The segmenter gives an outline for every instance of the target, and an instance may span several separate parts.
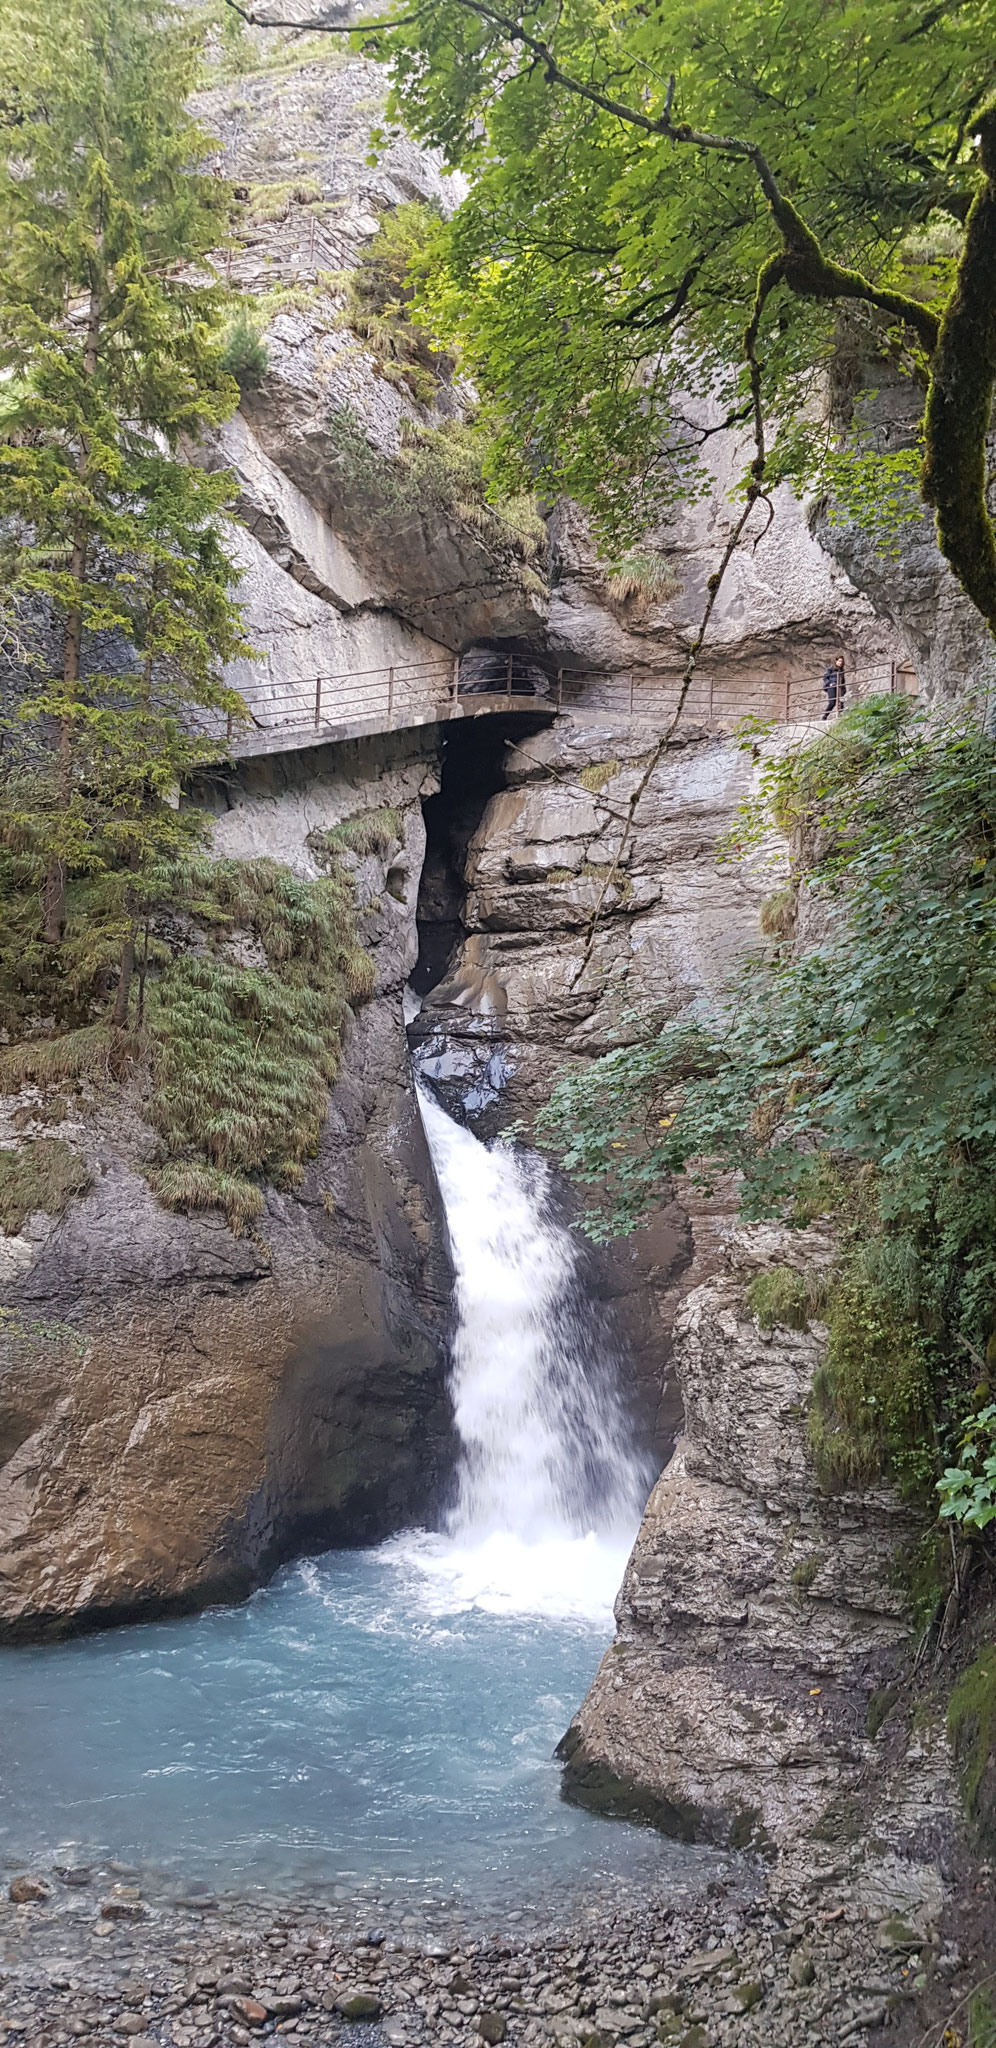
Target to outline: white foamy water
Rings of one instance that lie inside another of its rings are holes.
[[[541,1160],[500,1143],[486,1148],[420,1088],[419,1103],[446,1214],[455,1273],[457,1325],[453,1341],[451,1385],[461,1451],[457,1498],[444,1535],[404,1546],[403,1556],[420,1567],[442,1607],[477,1606],[492,1612],[608,1618],[646,1496],[649,1473],[634,1451],[617,1387],[616,1358],[580,1284],[578,1248],[551,1208],[549,1173]]]

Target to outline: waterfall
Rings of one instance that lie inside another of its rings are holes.
[[[483,1603],[562,1612],[604,1612],[615,1593],[646,1495],[649,1473],[633,1448],[618,1389],[616,1357],[582,1287],[578,1247],[553,1210],[548,1169],[540,1159],[499,1142],[489,1148],[454,1122],[422,1088],[418,1090],[421,1113],[446,1214],[456,1281],[456,1326],[452,1349],[451,1386],[460,1451],[456,1500],[448,1519],[445,1546],[433,1555]]]

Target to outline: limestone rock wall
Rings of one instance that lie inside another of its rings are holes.
[[[758,909],[774,872],[766,857],[749,869],[722,860],[721,841],[757,772],[757,764],[724,733],[694,730],[670,748],[640,807],[638,828],[620,863],[588,964],[584,962],[592,915],[620,843],[622,817],[657,733],[641,719],[580,710],[505,746],[504,787],[487,800],[464,857],[465,894],[459,943],[443,977],[427,994],[411,1033],[420,1067],[449,1109],[485,1137],[537,1112],[566,1062],[587,1060],[630,1038],[647,1013],[661,1020],[691,1009],[729,980],[742,956],[759,943]],[[682,1292],[707,1273],[734,1215],[732,1189],[711,1202],[667,1197],[641,1231],[589,1255],[589,1286],[610,1304],[634,1367],[636,1407],[660,1457],[668,1454],[681,1411],[670,1363],[670,1327]],[[577,1210],[588,1197],[568,1187],[563,1198]]]
[[[462,418],[470,394],[441,376],[430,402],[422,402],[344,322],[344,284],[387,208],[414,201],[449,210],[461,197],[461,182],[444,174],[439,156],[395,133],[370,162],[373,133],[384,117],[385,79],[382,68],[341,48],[336,39],[245,32],[237,67],[220,59],[217,79],[198,99],[198,116],[219,142],[217,163],[243,197],[234,247],[221,259],[227,280],[246,294],[247,310],[264,331],[269,367],[259,386],[245,390],[240,414],[199,451],[198,459],[231,470],[238,484],[237,513],[255,543],[242,543],[249,633],[265,661],[234,672],[234,683],[280,690],[304,675],[335,675],[443,657],[481,636],[507,635],[536,644],[542,635],[545,606],[535,578],[523,582],[515,550],[490,539],[442,493],[402,491],[392,465],[405,434]]]
[[[17,1237],[0,1238],[0,1297],[10,1312],[0,1333],[0,1634],[68,1629],[241,1594],[294,1549],[373,1538],[429,1511],[450,1467],[445,1339],[450,1285],[442,1221],[411,1091],[401,993],[416,956],[415,905],[423,842],[421,803],[438,778],[429,734],[248,765],[199,793],[213,808],[218,852],[271,855],[314,874],[313,834],[366,809],[393,806],[402,821],[398,845],[354,862],[363,936],[377,963],[376,991],[352,1024],[320,1149],[294,1195],[267,1189],[265,1214],[254,1237],[234,1238],[219,1213],[172,1215],[155,1202],[141,1170],[155,1149],[139,1085],[84,1085],[53,1125],[49,1096],[32,1087],[0,1103],[0,1143],[62,1135],[86,1155],[93,1185],[58,1221],[36,1214]]]
[[[444,979],[428,993],[416,1033],[422,1042],[437,1038],[448,1046],[451,1085],[473,1089],[504,1120],[539,1108],[564,1060],[600,1054],[644,1028],[635,1019],[672,1017],[720,987],[759,938],[758,910],[774,871],[764,860],[750,868],[723,861],[720,844],[756,774],[756,764],[725,733],[695,729],[677,734],[641,803],[638,824],[606,897],[590,959],[584,962],[593,914],[619,850],[628,801],[657,737],[656,727],[645,720],[579,709],[507,750],[504,788],[490,800],[469,845],[461,947]]]
[[[805,706],[808,681],[815,715],[824,708],[819,688],[826,663],[839,648],[845,651],[849,672],[887,664],[911,650],[888,608],[879,607],[824,528],[813,532],[808,509],[783,485],[773,491],[771,524],[759,507],[755,532],[749,532],[725,572],[698,671],[742,692],[750,709],[755,695],[766,690],[775,706],[785,681],[793,683],[793,705]],[[625,601],[613,600],[580,512],[568,502],[557,507],[551,522],[552,582],[549,627],[551,645],[569,665],[678,674],[704,613],[708,578],[718,567],[739,510],[738,485],[754,452],[737,432],[716,432],[717,410],[700,402],[699,411],[714,435],[705,448],[712,485],[702,499],[679,507],[654,537],[654,546],[672,572],[676,592],[660,603],[636,595]]]
[[[570,1796],[610,1811],[642,1813],[684,1839],[784,1846],[793,1842],[849,1843],[866,1823],[859,1800],[879,1762],[868,1703],[894,1672],[908,1633],[900,1560],[919,1527],[886,1486],[838,1497],[820,1494],[805,1452],[805,1416],[813,1373],[823,1353],[823,1329],[762,1331],[745,1300],[752,1275],[774,1264],[811,1269],[827,1261],[833,1250],[816,1232],[735,1229],[712,1277],[685,1296],[676,1318],[674,1358],[684,1402],[683,1434],[651,1498],[617,1604],[617,1636],[564,1743]],[[893,1846],[911,1849],[910,1797],[892,1816]],[[941,1743],[935,1766],[949,1806],[940,1801],[934,1822],[950,1822],[951,1788]]]

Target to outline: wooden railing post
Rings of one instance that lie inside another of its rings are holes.
[[[389,668],[388,675],[388,698],[387,715],[389,719],[393,716],[394,686],[395,671],[393,665]]]
[[[513,656],[510,652],[507,658],[506,694],[509,701],[511,701],[512,691]]]
[[[459,685],[461,662],[461,657],[458,653],[454,658],[452,680],[452,698],[455,704],[459,695]]]
[[[708,720],[711,724],[713,720],[714,708],[714,677],[710,674],[709,683]]]
[[[787,677],[783,685],[783,721],[789,723],[790,699],[790,682]]]
[[[321,677],[316,677],[315,698],[314,724],[317,731],[320,723],[321,703],[321,692],[322,686]]]

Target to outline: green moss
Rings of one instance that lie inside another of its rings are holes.
[[[28,1142],[17,1148],[0,1147],[0,1229],[7,1234],[17,1234],[31,1215],[38,1212],[54,1217],[61,1216],[72,1196],[82,1194],[90,1184],[91,1175],[83,1157],[62,1139],[44,1138]]]
[[[620,773],[620,761],[613,759],[601,762],[589,764],[580,771],[578,781],[581,787],[591,794],[599,794],[611,780]]]
[[[356,943],[352,892],[339,876],[306,882],[271,860],[217,863],[202,875],[204,894],[190,909],[204,933],[203,951],[178,956],[149,993],[147,1005],[153,1048],[152,1118],[168,1156],[235,1175],[283,1173],[316,1151],[327,1105],[327,1090],[337,1075],[341,1037],[349,1003],[370,993],[373,966]],[[267,964],[240,965],[245,935]]]
[[[230,1227],[236,1235],[246,1234],[262,1213],[264,1202],[262,1190],[243,1176],[229,1173],[196,1160],[175,1160],[149,1172],[148,1178],[153,1191],[164,1206],[178,1212],[216,1208],[224,1211]]]
[[[896,1685],[890,1685],[876,1690],[870,1697],[866,1713],[866,1735],[869,1740],[874,1741],[879,1731],[887,1720],[900,1696],[900,1688]]]
[[[848,1199],[852,1189],[837,1165],[827,1153],[820,1152],[815,1154],[806,1164],[796,1179],[793,1206],[790,1219],[793,1227],[804,1227],[819,1219],[835,1213]]]
[[[806,1284],[801,1274],[786,1266],[759,1273],[746,1289],[747,1303],[762,1329],[769,1330],[779,1326],[802,1330],[808,1327]]]
[[[931,1380],[922,1343],[914,1324],[900,1312],[886,1291],[856,1271],[844,1276],[832,1289],[826,1315],[830,1336],[826,1362],[814,1376],[809,1418],[809,1446],[820,1481],[830,1491],[866,1484],[887,1471],[909,1496],[928,1486],[932,1475],[933,1411]]]
[[[772,1853],[771,1838],[763,1823],[761,1812],[759,1808],[741,1808],[733,1814],[730,1825],[729,1846],[736,1850],[750,1850],[764,1855]]]
[[[790,1574],[791,1583],[801,1592],[808,1591],[814,1582],[824,1561],[824,1553],[812,1553],[798,1563],[792,1570]]]
[[[948,1534],[938,1526],[933,1526],[915,1541],[903,1547],[896,1556],[891,1577],[906,1601],[914,1634],[920,1636],[929,1625],[949,1593],[951,1581],[951,1558]]]
[[[969,2048],[996,2048],[996,2005],[990,1992],[983,1989],[978,1991],[972,1999],[969,2009]]]
[[[79,1331],[64,1322],[24,1317],[22,1313],[0,1305],[0,1339],[5,1349],[11,1346],[18,1347],[30,1353],[44,1351],[45,1347],[64,1347],[79,1357],[86,1352],[86,1341]]]
[[[550,883],[559,884],[569,882],[575,879],[575,871],[567,867],[557,866],[547,871],[544,880]]]
[[[947,1731],[959,1769],[960,1787],[964,1810],[977,1835],[988,1835],[991,1831],[995,1805],[992,1770],[996,1737],[996,1644],[990,1644],[962,1676],[952,1692],[947,1711]]]

